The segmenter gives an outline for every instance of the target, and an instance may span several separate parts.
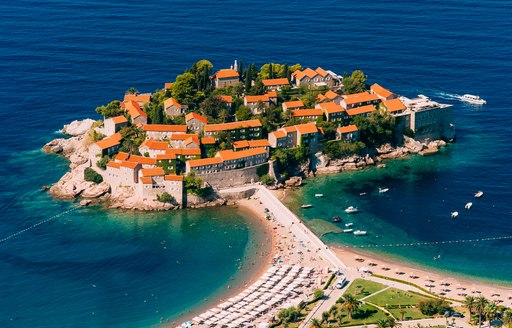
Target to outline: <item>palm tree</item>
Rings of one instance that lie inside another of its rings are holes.
[[[342,307],[348,311],[350,319],[353,319],[352,316],[355,311],[357,311],[360,305],[360,301],[359,301],[351,294],[347,294],[342,297],[343,299]]]
[[[322,324],[319,319],[313,318],[311,324],[312,322],[312,328],[322,328]]]
[[[329,310],[329,314],[334,318],[332,319],[336,319],[338,313],[338,309],[337,306],[333,305]]]
[[[344,318],[344,317],[343,313],[340,312],[337,316],[337,320],[340,326],[343,322]]]
[[[405,320],[404,319],[404,315],[406,314],[406,311],[403,309],[400,310],[401,317],[401,321]]]
[[[390,317],[387,320],[387,324],[389,328],[394,328],[400,326],[400,322],[399,324],[394,318]]]
[[[381,320],[378,320],[376,324],[377,324],[377,328],[387,328],[388,326],[388,320],[384,319],[379,319]]]
[[[477,313],[478,313],[479,327],[481,327],[481,318],[484,313],[487,303],[488,305],[488,301],[485,297],[481,296],[475,300],[475,304],[474,307]]]
[[[508,310],[504,312],[502,320],[504,324],[505,324],[509,327],[507,328],[512,328],[512,310]]]
[[[134,87],[130,87],[127,91],[127,94],[137,94],[138,92],[139,91],[135,88]]]
[[[471,319],[475,305],[475,298],[472,296],[466,296],[465,300],[464,301],[464,306],[468,309]]]
[[[322,323],[327,322],[328,322],[329,316],[330,318],[330,313],[328,311],[324,311],[322,314]]]
[[[497,310],[497,306],[495,302],[491,302],[486,304],[484,311],[485,311],[485,315],[487,319],[489,322],[489,327],[491,326],[491,322],[495,319]]]

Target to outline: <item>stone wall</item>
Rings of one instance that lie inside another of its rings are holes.
[[[216,189],[228,188],[243,185],[252,181],[256,182],[259,178],[256,172],[258,167],[265,165],[267,165],[267,162],[261,164],[247,168],[225,171],[201,175],[196,175]]]

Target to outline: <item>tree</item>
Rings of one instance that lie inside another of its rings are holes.
[[[284,63],[282,73],[280,76],[282,78],[288,78],[286,79],[290,80],[290,72],[289,67],[286,63],[285,65]]]
[[[404,319],[404,315],[406,314],[406,311],[403,309],[401,309],[400,312],[401,317],[401,321],[405,320]]]
[[[145,139],[146,135],[144,131],[136,126],[132,125],[124,128],[119,131],[122,137],[121,151],[127,152],[135,154],[139,154],[139,147]]]
[[[512,310],[508,309],[503,313],[503,317],[502,320],[505,325],[507,325],[508,328],[512,328]]]
[[[395,118],[386,112],[374,111],[369,118],[361,116],[357,116],[354,120],[354,123],[358,128],[360,132],[360,138],[368,147],[378,147],[387,142],[390,142],[392,137],[395,125]]]
[[[298,321],[301,313],[300,312],[297,308],[293,307],[288,307],[290,308],[282,309],[278,314],[278,318],[284,323],[294,322]]]
[[[264,185],[269,186],[275,184],[275,179],[271,176],[267,174],[264,175],[260,177],[260,182]]]
[[[237,68],[238,70],[239,77],[239,81],[242,81],[243,79],[243,62],[241,59],[240,61]]]
[[[343,301],[342,306],[348,313],[351,320],[354,313],[359,309],[360,305],[360,301],[359,301],[351,294],[347,294],[343,296],[342,297]]]
[[[329,316],[330,318],[330,313],[328,311],[324,311],[322,314],[322,320],[321,322],[323,323],[328,322]]]
[[[440,299],[427,299],[429,300],[425,300],[418,303],[418,307],[421,312],[422,313],[430,316],[436,314],[443,314],[451,309],[449,304],[444,300]]]
[[[318,290],[315,290],[314,295],[314,299],[312,300],[317,301],[323,298],[324,296],[324,291],[320,289],[316,289]]]
[[[247,94],[251,91],[252,83],[252,74],[251,65],[249,65],[245,72],[245,93]]]
[[[126,94],[131,94],[135,95],[138,94],[138,90],[136,88],[132,87],[130,87],[126,92]]]
[[[269,79],[273,79],[274,76],[273,71],[273,65],[271,62],[268,67],[268,77]]]
[[[343,80],[343,85],[347,94],[351,94],[355,93],[362,92],[367,89],[366,88],[366,84],[367,76],[360,70],[354,70],[350,76],[346,74],[344,75]]]
[[[468,309],[470,316],[471,317],[473,313],[475,305],[475,298],[472,296],[466,296],[465,300],[464,301],[464,306]]]
[[[341,325],[343,323],[344,317],[343,313],[339,313],[337,316],[337,320],[339,325]]]
[[[157,104],[159,105],[154,106],[151,117],[151,122],[154,124],[163,124],[164,122],[164,112],[163,105],[161,104]]]
[[[485,315],[489,323],[489,327],[491,327],[491,323],[495,318],[498,310],[497,306],[495,302],[488,302],[484,309],[485,313]]]
[[[388,326],[388,320],[384,319],[381,319],[376,322],[377,326],[377,328],[387,328]]]
[[[312,319],[311,323],[311,327],[314,328],[322,328],[322,322],[319,320],[315,318],[313,319]]]
[[[481,326],[481,322],[482,316],[485,312],[486,307],[488,303],[488,301],[485,297],[481,296],[475,300],[475,302],[474,309],[478,315],[479,325],[480,328]]]
[[[331,159],[338,159],[346,157],[353,155],[357,155],[361,153],[365,146],[364,143],[360,142],[351,143],[345,142],[338,140],[332,140],[334,141],[329,141],[324,144],[321,151]]]
[[[395,318],[390,317],[387,320],[387,327],[391,328],[395,328],[396,327],[401,325],[394,319]]]
[[[214,120],[218,118],[221,111],[225,110],[225,106],[220,96],[212,95],[210,95],[201,103],[199,107],[202,114]]]
[[[196,86],[195,85],[195,75],[189,72],[187,72],[177,76],[176,81],[173,83],[171,88],[173,97],[179,102],[183,101],[187,95],[191,95]]]
[[[87,181],[93,182],[97,184],[98,184],[104,181],[103,180],[102,176],[93,169],[89,167],[84,170],[84,180]]]
[[[235,114],[237,121],[241,121],[248,120],[252,118],[252,113],[249,107],[245,106],[240,106],[236,112]]]
[[[102,169],[103,170],[107,169],[106,168],[107,163],[110,161],[110,157],[107,155],[103,157],[96,163],[96,166]]]
[[[336,320],[338,313],[338,307],[335,305],[333,305],[329,310],[329,314],[334,318],[332,319]]]
[[[117,116],[122,115],[124,111],[120,106],[120,101],[116,100],[114,100],[109,103],[109,104],[102,106],[96,108],[96,112],[99,114],[103,115],[105,118],[109,118]]]
[[[157,195],[157,200],[164,203],[173,203],[175,200],[173,196],[166,192],[164,192],[160,195]]]

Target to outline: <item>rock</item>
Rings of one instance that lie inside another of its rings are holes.
[[[404,148],[405,148],[411,153],[418,153],[422,150],[424,149],[424,145],[418,141],[415,140],[411,138],[404,136]]]
[[[448,144],[443,140],[438,140],[437,143],[438,147],[444,147]]]
[[[418,153],[423,156],[424,156],[432,154],[437,153],[439,150],[436,145],[436,147],[430,147],[421,151],[421,152]]]
[[[329,166],[325,167],[317,168],[316,174],[318,175],[321,174],[330,174],[337,173],[341,171],[341,166]]]
[[[377,166],[376,167],[380,169],[381,168],[386,168],[386,164],[377,164]]]
[[[48,190],[51,188],[49,187],[51,186],[45,185],[41,187],[40,190],[41,191],[43,192]]]
[[[96,198],[101,196],[108,192],[110,189],[110,185],[106,182],[104,181],[99,184],[92,185],[92,186],[86,189],[82,192],[81,196],[85,198]]]
[[[343,166],[343,170],[356,170],[357,168],[356,163],[352,163],[353,162],[349,163],[345,163]]]
[[[95,183],[84,180],[84,171],[85,167],[81,166],[74,169],[67,173],[55,184],[49,189],[50,193],[55,197],[61,199],[72,199],[78,196],[81,192],[90,187]]]
[[[64,125],[63,130],[62,128],[62,133],[65,134],[72,136],[77,136],[82,135],[89,131],[91,127],[95,121],[91,119],[85,119],[81,121],[76,120],[67,125]]]
[[[83,199],[85,200],[81,200],[79,203],[80,206],[88,206],[92,201],[88,199]]]
[[[389,144],[385,144],[378,148],[376,148],[376,149],[379,154],[386,154],[392,151],[393,149],[391,145]]]
[[[297,187],[302,185],[302,178],[297,176],[292,176],[294,177],[290,177],[290,179],[285,181],[285,185],[288,187]]]
[[[88,158],[84,157],[83,154],[79,153],[73,153],[69,158],[69,159],[73,164],[80,165],[86,163],[88,160]]]
[[[51,141],[44,145],[42,149],[43,149],[44,152],[49,153],[59,153],[63,151],[63,148],[62,143],[63,143],[65,139],[59,138]]]
[[[358,168],[364,168],[366,166],[366,162],[363,160],[358,162],[357,161],[356,166]]]
[[[374,165],[375,163],[375,162],[370,156],[366,156],[365,160],[367,165]]]

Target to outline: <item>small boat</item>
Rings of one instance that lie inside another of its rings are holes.
[[[456,210],[455,212],[451,212],[451,217],[452,219],[456,218],[459,214]]]
[[[475,193],[474,198],[478,198],[482,197],[484,193],[482,192],[484,191],[477,191],[479,192]]]
[[[314,205],[308,204],[303,204],[305,205],[301,205],[301,208],[308,209],[306,208],[310,208]]]
[[[334,216],[332,219],[333,222],[341,222],[341,218],[338,216]]]
[[[364,192],[362,192],[358,195],[363,196],[367,194],[368,193]]]
[[[325,195],[323,194],[315,194],[315,197],[320,198],[318,197],[322,197]]]
[[[353,232],[353,229],[344,229],[343,232],[345,233],[349,233]]]
[[[379,193],[384,193],[390,190],[388,189],[390,188],[379,188]]]
[[[344,212],[349,213],[354,213],[358,212],[358,208],[356,207],[350,206],[344,210],[346,211]]]
[[[367,234],[367,231],[357,230],[353,232],[354,235],[359,236],[363,236]]]
[[[465,209],[470,209],[472,206],[472,202],[468,202],[465,206]]]
[[[470,103],[475,104],[481,105],[486,104],[486,100],[483,99],[476,95],[466,94],[465,94],[459,98],[461,99],[459,100]]]
[[[345,227],[349,227],[353,226],[353,224],[351,221],[350,223],[346,223],[345,226]]]

